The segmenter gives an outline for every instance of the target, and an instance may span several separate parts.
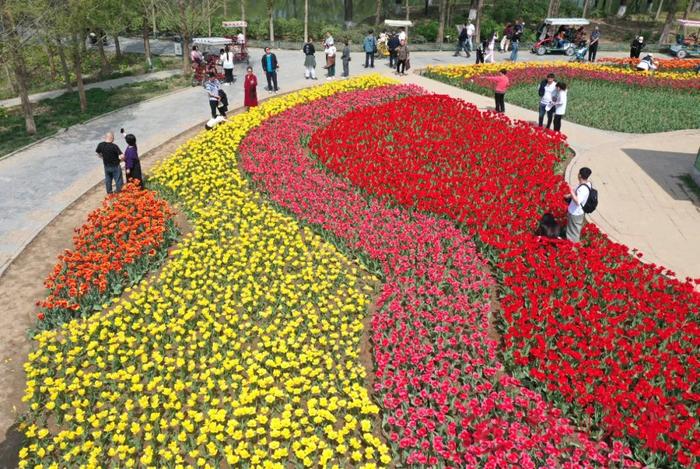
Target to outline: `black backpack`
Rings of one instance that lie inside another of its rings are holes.
[[[589,189],[589,196],[586,201],[586,202],[582,207],[584,213],[588,214],[593,213],[596,209],[598,205],[598,191],[591,186],[584,184],[582,184],[578,187],[584,186]]]
[[[220,105],[223,106],[227,107],[229,103],[228,102],[227,95],[224,90],[220,89],[219,89],[218,93],[220,98]]]

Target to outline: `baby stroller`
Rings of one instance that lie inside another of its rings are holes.
[[[587,61],[586,57],[589,50],[589,46],[587,42],[583,42],[575,48],[575,54],[571,57],[570,62],[585,62]]]

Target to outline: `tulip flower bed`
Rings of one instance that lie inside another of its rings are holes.
[[[700,59],[689,59],[667,58],[655,58],[659,71],[679,71],[694,72],[700,63]],[[617,58],[605,57],[598,60],[598,63],[609,65],[619,65],[627,67],[636,67],[639,62],[639,59],[629,58]]]
[[[136,184],[127,184],[121,192],[105,199],[102,206],[89,214],[86,223],[77,230],[73,239],[74,249],[63,252],[53,271],[44,282],[49,294],[43,301],[37,302],[41,309],[38,326],[40,330],[54,327],[77,317],[84,317],[100,309],[102,304],[121,293],[124,287],[138,282],[145,274],[161,265],[167,255],[167,249],[177,237],[177,231],[173,219],[173,214],[165,201],[156,197],[154,192],[142,189]]]
[[[594,438],[627,442],[637,460],[654,467],[684,467],[700,465],[700,396],[696,387],[700,379],[700,297],[692,283],[669,278],[663,268],[639,262],[627,247],[609,241],[594,225],[587,225],[580,246],[565,242],[546,244],[531,234],[542,212],[552,212],[561,219],[566,211],[561,197],[567,192],[563,181],[552,172],[564,140],[559,136],[495,114],[479,112],[473,105],[442,96],[425,96],[351,112],[312,136],[309,146],[329,169],[374,195],[420,210],[443,215],[463,224],[479,238],[482,253],[490,259],[500,284],[502,313],[503,353],[510,372],[561,408]]]
[[[428,67],[425,75],[484,95],[493,95],[492,86],[481,77],[497,74],[500,69],[507,68],[511,86],[505,96],[509,103],[534,110],[539,108],[538,84],[549,73],[554,73],[558,80],[567,82],[569,99],[565,120],[596,128],[635,133],[648,133],[695,128],[700,120],[700,107],[696,104],[700,97],[700,78],[696,73],[660,72],[653,75],[612,66],[564,63],[506,63],[472,66],[444,66]],[[664,109],[655,113],[654,109]]]
[[[388,81],[373,77],[340,82],[272,100],[188,142],[154,172],[154,180],[177,198],[191,216],[195,231],[185,237],[159,275],[132,290],[105,312],[37,335],[37,346],[25,365],[27,384],[25,399],[29,408],[22,425],[27,440],[20,453],[20,467],[296,467],[303,466],[370,467],[387,465],[391,459],[388,448],[380,439],[376,417],[379,409],[369,396],[365,381],[366,371],[359,358],[364,318],[378,279],[314,233],[257,196],[237,168],[235,153],[241,139],[268,118],[288,108],[342,91],[384,85]]]
[[[354,109],[351,115],[371,114],[382,119],[374,123],[384,131],[396,123],[412,137],[417,137],[407,127],[418,124],[409,108],[415,104],[440,103],[433,98],[421,98],[422,90],[403,86],[345,93],[296,107],[267,121],[242,141],[239,152],[242,169],[276,202],[301,219],[322,229],[340,243],[380,266],[385,281],[372,322],[373,353],[376,364],[374,389],[383,410],[383,429],[398,465],[453,467],[567,467],[635,466],[628,458],[629,449],[617,440],[611,446],[576,430],[570,422],[517,379],[504,374],[497,356],[498,343],[488,337],[490,306],[488,290],[492,283],[472,241],[448,220],[392,206],[379,199],[363,196],[347,181],[320,169],[304,144],[311,134],[314,148],[335,146],[360,157],[360,147],[373,162],[378,154],[364,145],[378,135],[361,120],[358,125],[342,117],[343,127],[332,124],[333,132],[314,133],[322,126]],[[389,131],[380,145],[397,143],[394,163],[411,165],[412,149],[404,147],[406,140]],[[399,106],[401,113],[376,113],[369,105],[399,98],[405,94],[412,97],[380,107],[384,110]],[[441,134],[435,146],[452,143],[448,133]],[[444,123],[432,122],[430,128],[439,133]],[[551,145],[561,145],[560,137],[550,136]],[[393,192],[391,186],[375,186],[380,191]],[[367,180],[376,181],[377,175],[368,171]],[[412,143],[424,145],[432,145],[421,138]],[[439,196],[437,190],[420,195]],[[354,179],[359,174],[342,172]]]

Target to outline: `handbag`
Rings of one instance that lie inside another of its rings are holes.
[[[409,70],[410,68],[410,59],[406,59],[405,64],[405,70]]]

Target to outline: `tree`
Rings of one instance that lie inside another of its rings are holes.
[[[678,4],[678,0],[669,0],[667,16],[659,39],[659,43],[664,43],[664,42],[671,31],[677,10]]]
[[[308,42],[308,26],[309,4],[309,0],[305,0],[304,5],[304,42]]]
[[[446,11],[448,7],[447,0],[439,0],[439,20],[438,31],[436,40],[438,44],[442,44],[444,42],[445,24],[446,15]]]
[[[353,0],[344,0],[344,21],[347,28],[353,24]]]
[[[560,0],[550,0],[546,17],[555,17],[559,15]]]
[[[205,24],[206,20],[202,14],[202,4],[201,0],[162,0],[160,7],[162,22],[165,27],[171,27],[177,30],[182,39],[183,59],[183,73],[188,76],[191,72],[190,56],[188,52],[191,46],[191,40],[194,33],[201,30]]]
[[[590,0],[584,0],[584,2],[582,10],[582,17],[585,18],[588,12],[589,4]]]
[[[410,13],[409,0],[405,0],[405,10],[406,16],[405,18],[408,22],[410,19]]]
[[[484,0],[474,0],[476,3],[476,9],[475,28],[475,32],[474,37],[477,44],[481,41],[481,20],[483,9],[484,4]]]
[[[242,21],[246,21],[245,1],[246,0],[240,0],[241,14],[241,19]],[[243,30],[243,34],[246,35],[246,29],[244,26]]]
[[[625,16],[627,9],[627,1],[625,0],[620,0],[618,11],[616,15],[618,18],[622,18]]]
[[[17,5],[9,2],[1,2],[0,9],[0,33],[5,36],[2,46],[0,57],[6,57],[13,70],[16,88],[19,94],[23,115],[25,119],[25,126],[26,132],[30,135],[36,134],[37,129],[33,114],[33,109],[29,98],[27,81],[27,70],[25,56],[24,58],[22,43],[17,22],[15,20],[15,11],[13,11]]]
[[[375,26],[379,26],[381,19],[383,7],[383,2],[382,0],[378,0],[376,1],[375,22]]]
[[[269,20],[269,37],[271,45],[274,43],[274,0],[267,0],[266,4],[267,8],[267,12]]]

